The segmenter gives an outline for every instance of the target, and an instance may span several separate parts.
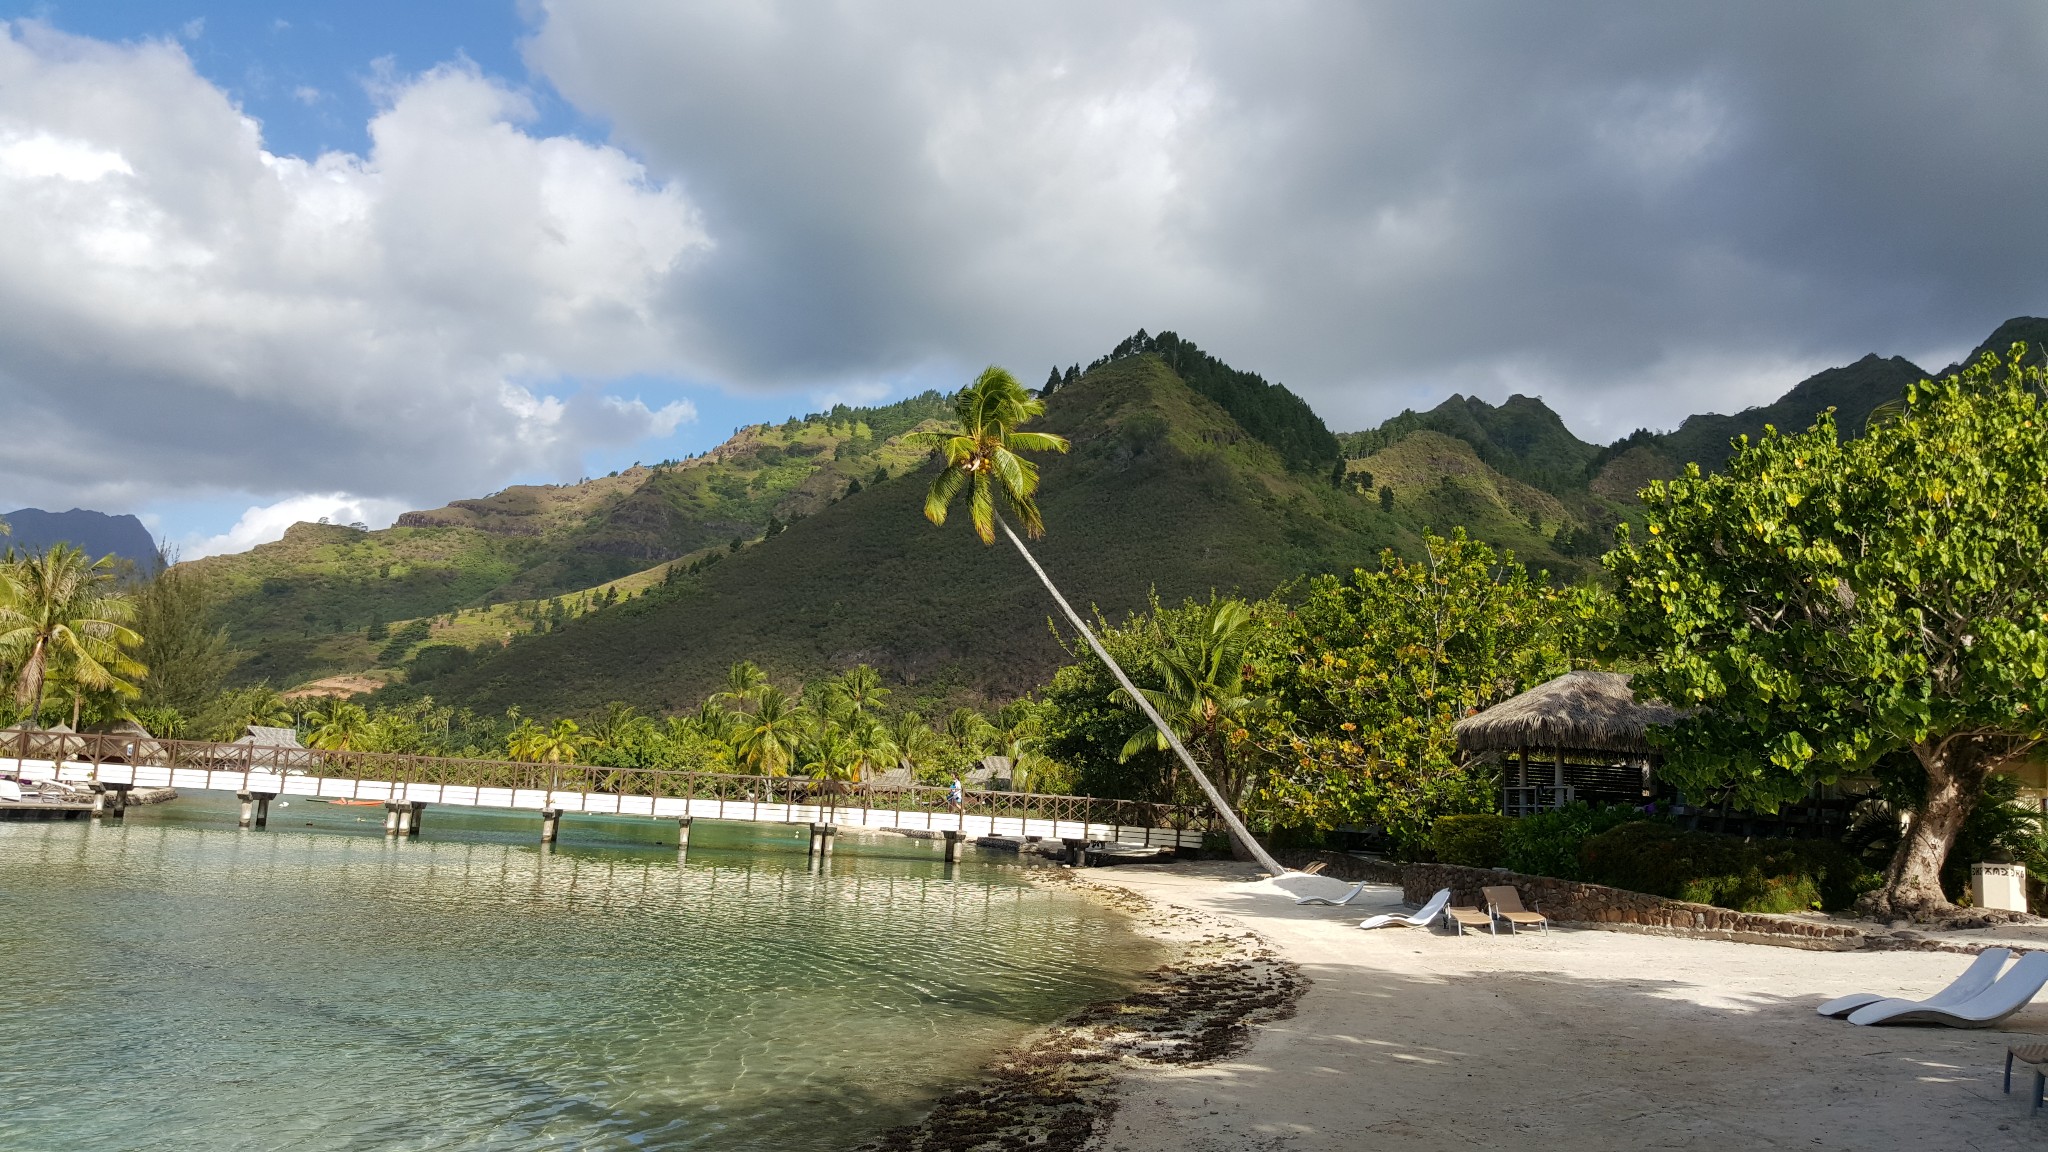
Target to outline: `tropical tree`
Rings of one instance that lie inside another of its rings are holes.
[[[879,712],[884,706],[890,691],[883,686],[881,675],[865,663],[847,671],[830,683],[828,690],[851,714],[870,714]]]
[[[2005,362],[1989,354],[1959,375],[1914,386],[1858,438],[1842,442],[1830,413],[1806,432],[1741,442],[1724,472],[1654,483],[1645,491],[1647,535],[1639,542],[1626,532],[1607,558],[1621,607],[1621,638],[1652,661],[1635,688],[1689,710],[1665,740],[1665,777],[1693,794],[1723,793],[1744,806],[1767,809],[1804,794],[1814,781],[1863,772],[1893,750],[1909,753],[1920,767],[1920,798],[1868,910],[1882,916],[1932,916],[1949,909],[1939,881],[1945,860],[1994,771],[2033,750],[2048,733],[2048,424],[2047,375],[2016,346]]]
[[[1246,687],[1247,660],[1258,629],[1251,607],[1240,599],[1213,597],[1183,629],[1170,633],[1161,627],[1156,613],[1152,625],[1158,633],[1151,661],[1157,687],[1140,687],[1140,692],[1206,769],[1230,803],[1241,804],[1249,777],[1249,721],[1264,703],[1264,696]],[[1131,733],[1120,753],[1121,761],[1145,750],[1166,751],[1170,747],[1163,731],[1148,724]]]
[[[762,689],[768,687],[766,676],[752,661],[742,660],[731,665],[728,671],[724,688],[710,697],[708,701],[721,704],[729,703],[742,708],[753,702]]]
[[[289,728],[294,726],[293,710],[289,701],[266,682],[221,692],[199,711],[192,722],[192,729],[203,739],[230,741],[241,737],[249,726]]]
[[[944,465],[928,491],[924,513],[933,524],[943,526],[952,501],[966,488],[971,525],[983,544],[992,546],[998,526],[1045,587],[1073,627],[1112,672],[1119,685],[1162,733],[1232,833],[1275,876],[1286,871],[1257,843],[1230,804],[1198,766],[1167,723],[1102,646],[1081,616],[1073,610],[997,507],[998,489],[1029,537],[1040,538],[1045,530],[1035,496],[1039,481],[1037,466],[1020,453],[1069,450],[1068,441],[1053,434],[1020,431],[1022,425],[1044,413],[1044,401],[1031,396],[1008,371],[992,365],[956,396],[953,426],[919,437],[934,448]]]
[[[1590,588],[1554,588],[1507,553],[1470,539],[1460,530],[1447,537],[1425,534],[1421,559],[1410,561],[1385,552],[1377,569],[1313,577],[1300,587],[1279,631],[1283,656],[1272,673],[1273,707],[1260,727],[1260,742],[1272,756],[1258,798],[1279,825],[1321,831],[1345,823],[1379,825],[1404,852],[1421,848],[1440,815],[1488,811],[1497,800],[1498,766],[1461,754],[1451,732],[1456,720],[1570,670],[1602,601]]]
[[[218,693],[234,658],[226,631],[212,622],[213,593],[206,580],[191,566],[176,566],[171,555],[161,554],[155,575],[136,589],[134,628],[143,637],[138,657],[151,670],[140,686],[144,704],[194,714]]]
[[[0,599],[0,662],[10,669],[14,700],[30,709],[31,723],[39,723],[52,674],[58,675],[74,693],[101,692],[124,701],[141,695],[136,683],[149,670],[129,653],[142,644],[142,637],[128,626],[135,613],[133,601],[113,587],[116,576],[111,555],[91,563],[80,550],[60,543],[45,551],[14,561],[10,592]]]
[[[371,741],[372,727],[370,717],[362,706],[343,699],[333,699],[326,707],[309,710],[303,718],[307,731],[306,745],[313,748],[337,751],[366,751]]]
[[[755,691],[753,712],[742,715],[738,741],[733,746],[738,761],[754,773],[773,776],[786,775],[809,717],[807,712],[774,685],[763,685]]]
[[[898,765],[909,773],[911,781],[915,783],[921,762],[940,751],[941,739],[917,712],[906,711],[897,715],[885,723],[886,733]]]
[[[560,718],[550,727],[544,727],[525,717],[508,739],[507,750],[511,759],[534,763],[575,763],[589,738],[581,734],[580,727],[573,719]]]

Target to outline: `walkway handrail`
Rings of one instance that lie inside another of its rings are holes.
[[[741,800],[861,809],[946,812],[952,810],[946,786],[813,780],[803,777],[725,773],[683,769],[625,768],[573,763],[540,763],[179,740],[129,735],[12,729],[0,733],[0,773],[22,760],[64,761],[98,767],[111,764],[266,774],[340,777],[411,784],[663,798]],[[1207,807],[1029,792],[970,790],[963,795],[963,814],[1055,820],[1181,830],[1212,830],[1215,816]]]

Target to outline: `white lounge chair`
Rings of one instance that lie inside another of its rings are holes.
[[[1359,924],[1360,929],[1374,929],[1386,926],[1397,925],[1409,927],[1425,927],[1440,915],[1451,897],[1451,889],[1446,888],[1439,891],[1414,914],[1380,914],[1366,919]]]
[[[1988,988],[1967,1000],[1945,1006],[1930,1006],[1922,1002],[1898,999],[1879,1001],[1852,1012],[1849,1017],[1851,1024],[1864,1025],[1908,1023],[1936,1023],[1959,1028],[1983,1028],[1997,1024],[2026,1006],[2048,981],[2048,952],[2032,952],[2024,955],[2002,976]]]
[[[1347,905],[1371,885],[1371,881],[1360,881],[1339,897],[1312,896],[1297,899],[1297,905],[1313,905],[1336,906]]]
[[[1981,952],[1958,978],[1943,989],[1919,1003],[1929,1007],[1942,1007],[1963,1002],[1983,991],[1992,984],[2011,955],[2008,949],[1994,946]],[[1856,993],[1832,999],[1815,1009],[1822,1016],[1841,1018],[1862,1007],[1893,998],[1873,993]]]

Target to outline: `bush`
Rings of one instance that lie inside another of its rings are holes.
[[[1623,805],[1596,808],[1582,801],[1564,807],[1511,820],[1503,835],[1503,854],[1501,862],[1515,872],[1572,880],[1582,879],[1580,859],[1582,845],[1590,838],[1628,822],[1640,822],[1649,818],[1641,810]]]
[[[1504,861],[1504,837],[1507,830],[1514,822],[1511,818],[1497,814],[1451,815],[1438,818],[1431,827],[1431,844],[1437,860],[1442,863],[1475,867],[1495,867]]]
[[[1881,879],[1838,842],[1822,840],[1745,839],[1739,836],[1683,830],[1660,823],[1638,822],[1617,827],[1585,841],[1581,851],[1582,879],[1625,889],[1748,912],[1778,913],[1816,909],[1832,910],[1850,907],[1858,895],[1877,886]]]

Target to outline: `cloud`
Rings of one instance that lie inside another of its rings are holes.
[[[388,81],[366,155],[281,156],[264,150],[259,127],[200,76],[175,42],[110,45],[22,22],[0,33],[0,398],[12,434],[0,441],[0,486],[22,500],[121,507],[191,495],[248,491],[286,508],[299,493],[348,492],[354,499],[422,504],[495,488],[514,475],[577,475],[586,453],[668,434],[693,414],[686,404],[655,409],[610,395],[609,380],[679,371],[678,324],[662,303],[672,278],[712,247],[692,204],[617,148],[528,132],[529,97],[460,63]]]
[[[249,506],[227,532],[218,535],[189,537],[176,542],[176,552],[180,560],[191,560],[218,554],[239,552],[281,538],[289,527],[299,522],[360,523],[371,528],[388,527],[406,507],[402,502],[361,498],[345,493],[299,495],[267,505]]]
[[[693,354],[723,378],[759,385],[894,372],[911,363],[1008,363],[1026,376],[1102,350],[1137,327],[1169,327],[1303,392],[1340,427],[1371,422],[1449,382],[1499,398],[1512,388],[1542,391],[1586,432],[1612,436],[1736,399],[1695,365],[1819,364],[1975,342],[2005,317],[2048,307],[2048,216],[2037,210],[2048,154],[2030,145],[2048,100],[2035,78],[2048,40],[2048,11],[2023,5],[1944,9],[1865,3],[1724,6],[1287,4],[671,4],[648,0],[545,0],[527,60],[579,108],[603,121],[658,174],[686,186],[717,246],[674,284],[665,305],[693,332]]]

